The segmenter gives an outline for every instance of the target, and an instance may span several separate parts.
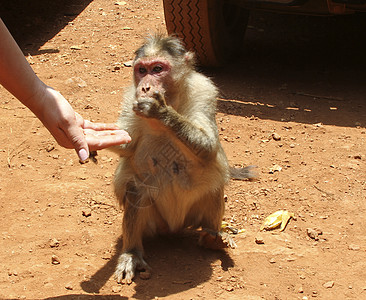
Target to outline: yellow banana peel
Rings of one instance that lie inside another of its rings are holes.
[[[288,223],[290,219],[294,217],[294,213],[291,213],[285,210],[279,210],[265,218],[265,219],[261,227],[260,226],[260,231],[267,230],[271,230],[280,227],[280,231],[283,231]]]

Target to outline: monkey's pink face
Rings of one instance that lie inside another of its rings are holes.
[[[153,93],[157,91],[163,94],[165,93],[167,85],[169,85],[169,81],[171,80],[171,64],[167,59],[163,58],[145,58],[147,57],[136,60],[134,67],[134,77],[136,88],[137,98],[146,97],[152,97]]]

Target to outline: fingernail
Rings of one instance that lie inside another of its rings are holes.
[[[82,150],[79,150],[78,154],[79,158],[82,162],[86,161],[89,157],[87,151],[84,149],[80,149]]]

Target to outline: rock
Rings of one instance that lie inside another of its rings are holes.
[[[264,244],[265,243],[263,237],[259,235],[255,237],[255,243],[258,244]]]
[[[70,49],[73,50],[80,50],[83,48],[81,46],[77,45],[74,45],[70,46]]]
[[[91,216],[92,212],[92,210],[90,208],[86,208],[82,210],[82,214],[84,217],[88,217]]]
[[[51,248],[54,248],[59,246],[60,244],[60,242],[55,238],[51,239],[51,240],[49,244]]]
[[[275,172],[280,172],[282,169],[282,167],[276,164],[269,169],[269,173],[272,174]]]
[[[323,287],[328,288],[332,288],[334,285],[334,281],[329,281],[325,283],[324,282]]]
[[[296,292],[301,293],[305,292],[304,291],[303,287],[301,284],[296,287]]]
[[[120,293],[122,289],[121,285],[116,285],[112,287],[112,292],[115,293]]]
[[[131,61],[127,61],[122,64],[126,67],[132,67],[133,63],[132,59]]]
[[[51,260],[52,264],[56,265],[60,264],[60,260],[56,255],[52,255]]]
[[[278,134],[277,133],[273,133],[272,136],[272,138],[276,141],[280,141],[281,140],[281,136]]]
[[[272,258],[268,261],[272,264],[276,263],[276,260],[273,258]]]
[[[73,290],[73,285],[70,283],[69,283],[65,285],[65,289],[69,290]]]
[[[319,235],[317,231],[311,228],[307,228],[306,230],[307,234],[310,238],[315,240],[318,241],[319,239],[318,235]]]
[[[87,84],[84,80],[79,77],[74,77],[67,79],[65,83],[71,85],[69,84],[74,85],[75,85],[82,88],[87,86]]]
[[[49,152],[50,152],[56,148],[52,145],[48,145],[46,148],[46,151]]]
[[[348,247],[349,250],[357,251],[360,250],[360,246],[355,244],[350,244]]]

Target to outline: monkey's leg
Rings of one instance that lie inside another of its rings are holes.
[[[201,224],[202,230],[200,234],[199,244],[204,247],[212,249],[233,248],[237,247],[232,237],[228,233],[221,231],[221,226],[224,213],[224,193],[223,188],[215,193],[210,194],[202,201],[204,206],[202,207],[203,215]]]
[[[126,194],[124,215],[123,220],[123,252],[120,256],[118,262],[115,272],[115,277],[118,283],[124,283],[131,284],[136,270],[144,270],[144,278],[149,278],[151,270],[150,266],[145,261],[143,258],[143,249],[142,240],[152,206],[146,206],[146,202],[151,200],[140,198],[137,193],[131,193],[127,192]]]

